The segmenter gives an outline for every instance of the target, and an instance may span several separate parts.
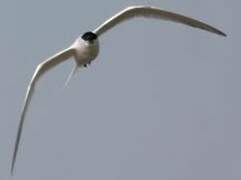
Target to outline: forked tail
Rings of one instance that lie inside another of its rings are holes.
[[[76,64],[74,64],[73,68],[69,75],[68,76],[68,77],[64,85],[64,88],[66,88],[69,83],[71,79],[77,72],[79,68],[80,67]]]

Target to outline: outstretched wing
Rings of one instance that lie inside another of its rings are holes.
[[[155,7],[141,6],[131,6],[121,11],[112,17],[107,20],[93,31],[99,36],[116,25],[129,19],[136,17],[144,17],[160,19],[167,20],[187,25],[204,30],[214,33],[219,35],[226,36],[226,34],[219,30],[207,24],[197,20],[182,15],[167,11],[165,11]]]
[[[11,174],[13,174],[16,158],[19,147],[19,144],[21,136],[23,125],[25,118],[26,113],[34,90],[35,84],[40,77],[47,71],[58,64],[66,60],[72,56],[74,55],[74,49],[71,47],[60,52],[49,58],[45,61],[38,65],[36,69],[28,86],[27,91],[25,96],[21,114],[20,122],[18,127],[17,138],[16,136],[15,146],[14,150],[13,155],[11,166]]]

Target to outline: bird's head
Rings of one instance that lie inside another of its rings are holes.
[[[82,39],[91,43],[93,43],[96,39],[97,41],[98,36],[94,33],[89,31],[89,32],[84,33],[81,37]]]

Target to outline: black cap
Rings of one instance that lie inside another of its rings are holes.
[[[81,38],[86,41],[92,41],[97,39],[97,35],[94,33],[89,31],[89,32],[84,33]]]

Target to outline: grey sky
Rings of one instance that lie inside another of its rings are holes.
[[[1,83],[0,160],[0,179],[10,179],[10,165],[23,97],[35,67],[46,58],[67,47],[82,33],[93,29],[115,13],[129,5],[138,4],[152,5],[193,17],[211,24],[227,33],[229,37],[225,38],[181,25],[163,21],[138,19],[124,23],[104,35],[100,40],[100,55],[88,69],[81,70],[72,80],[67,90],[62,88],[65,80],[72,67],[73,59],[61,65],[48,74],[38,83],[36,93],[31,104],[24,128],[20,149],[17,160],[15,175],[11,179],[58,180],[72,179],[95,180],[144,180],[148,179],[183,180],[214,180],[237,180],[241,178],[241,150],[240,135],[241,120],[240,52],[240,2],[233,0],[227,1],[223,0],[181,1],[176,0],[134,1],[79,1],[69,0],[64,2],[56,0],[50,1],[45,0],[37,1],[24,0],[20,1],[9,1],[3,0],[0,4],[0,13],[1,31],[0,35],[1,63],[0,79]],[[131,39],[127,45],[127,39]]]

